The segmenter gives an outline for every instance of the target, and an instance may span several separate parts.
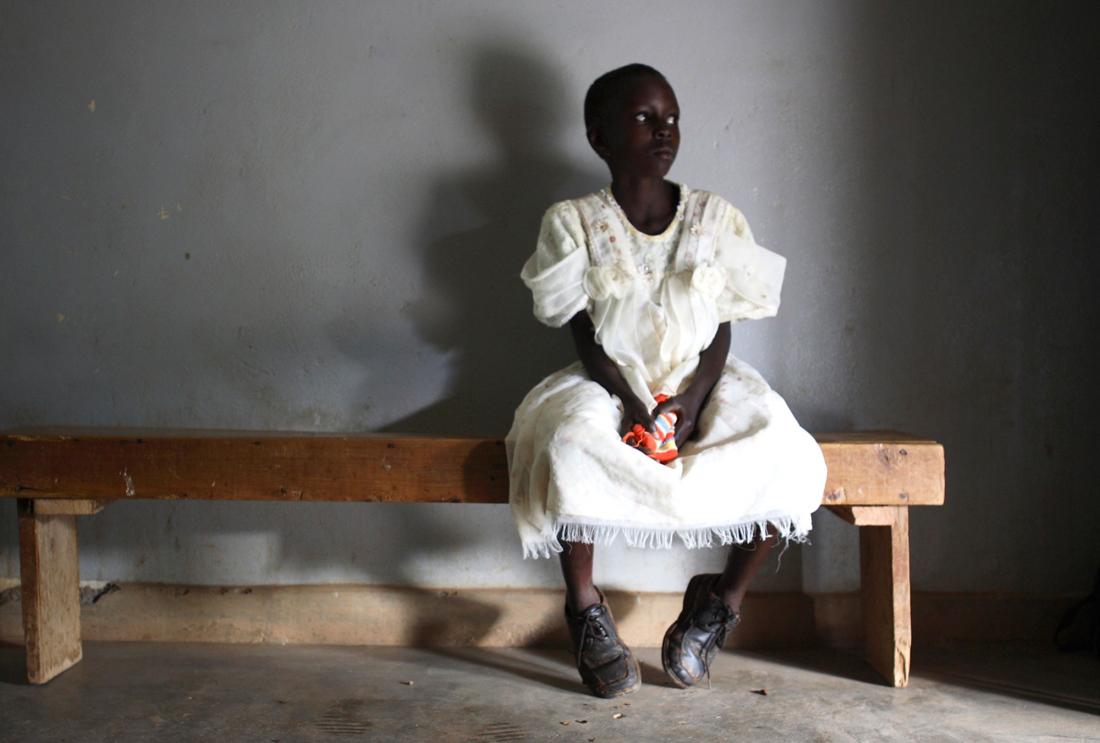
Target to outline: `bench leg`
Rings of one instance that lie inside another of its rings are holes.
[[[875,509],[880,517],[890,516],[875,520],[893,522],[880,525],[860,525],[861,590],[866,656],[869,663],[877,671],[894,687],[904,687],[908,685],[910,667],[911,637],[908,513],[908,507],[884,507]]]
[[[76,523],[74,515],[42,515],[36,513],[34,499],[18,499],[18,512],[20,543],[21,593],[26,647],[26,664],[29,683],[42,685],[81,660],[79,576]]]

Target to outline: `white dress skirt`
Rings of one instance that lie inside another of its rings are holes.
[[[506,441],[510,480],[510,503],[526,557],[547,557],[562,550],[561,542],[610,543],[621,533],[628,544],[643,547],[671,547],[674,534],[688,547],[752,542],[769,527],[786,540],[805,541],[824,490],[827,467],[814,437],[800,427],[786,404],[753,367],[731,355],[696,423],[697,437],[683,445],[676,460],[663,465],[621,441],[619,430],[623,409],[621,401],[589,378],[579,361],[551,375],[529,392],[519,406]],[[690,384],[701,354],[712,341],[720,323],[774,316],[778,310],[786,259],[756,244],[742,213],[718,195],[681,186],[677,215],[663,234],[651,236],[634,229],[608,189],[550,206],[544,217],[536,249],[520,275],[533,294],[535,318],[552,327],[562,327],[580,310],[588,310],[598,342],[640,400],[652,410],[657,394],[676,395]]]

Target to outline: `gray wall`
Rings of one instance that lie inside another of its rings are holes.
[[[759,367],[809,430],[901,429],[943,441],[948,453],[948,505],[913,514],[913,577],[916,589],[1081,592],[1097,567],[1100,506],[1089,477],[1095,427],[1096,245],[1097,94],[1088,73],[1097,60],[1097,14],[1090,3],[533,2],[404,3],[0,2],[0,427],[81,424],[503,435],[525,390],[572,358],[567,337],[537,325],[518,277],[545,205],[602,186],[607,176],[583,140],[579,108],[587,82],[606,69],[638,58],[665,70],[684,107],[684,145],[671,177],[720,192],[742,208],[761,242],[788,257],[789,267],[780,317],[737,326],[733,353]],[[459,586],[556,586],[557,565],[522,561],[506,507],[125,503],[82,523],[83,578],[222,584],[344,581]],[[761,589],[839,590],[855,586],[854,533],[819,514],[811,548],[791,551],[760,582]],[[676,590],[691,572],[720,564],[720,553],[645,553],[617,547],[600,555],[604,586]],[[0,576],[18,576],[14,503],[0,507]]]

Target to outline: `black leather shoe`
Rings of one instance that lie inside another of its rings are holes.
[[[615,697],[637,690],[641,684],[640,672],[637,660],[619,638],[610,609],[605,603],[603,594],[599,593],[600,603],[591,605],[577,614],[572,614],[566,603],[565,614],[573,644],[578,669],[583,682],[594,695],[605,698]]]
[[[717,651],[723,644],[727,635],[740,621],[740,613],[734,613],[722,600],[711,593],[720,578],[720,574],[700,574],[691,579],[685,592],[682,612],[665,633],[662,648],[662,666],[672,682],[681,688],[687,688],[710,676],[710,665]]]

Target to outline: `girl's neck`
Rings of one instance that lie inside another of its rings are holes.
[[[656,235],[662,233],[675,217],[678,208],[679,190],[677,186],[661,177],[640,177],[618,176],[613,175],[611,193],[633,226],[643,232]]]

